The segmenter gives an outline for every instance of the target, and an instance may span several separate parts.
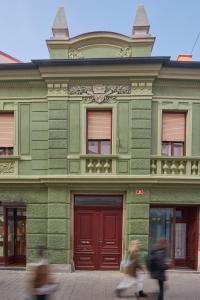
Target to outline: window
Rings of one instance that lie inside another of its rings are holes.
[[[181,156],[185,155],[185,127],[186,113],[163,112],[162,123],[162,155],[169,156]]]
[[[111,139],[112,141],[112,112],[111,110],[93,111],[89,111],[91,110],[87,111],[87,153],[92,154],[111,154],[112,144]]]
[[[0,113],[0,155],[13,155],[14,141],[14,113],[10,112],[8,113]]]
[[[150,237],[150,249],[154,249],[158,240],[162,238],[166,239],[167,243],[167,254],[169,258],[172,258],[173,254],[173,208],[150,208]]]

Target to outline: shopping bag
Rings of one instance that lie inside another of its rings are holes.
[[[131,260],[130,256],[125,257],[127,256],[125,256],[121,261],[120,266],[120,271],[123,272],[124,272],[124,270],[132,264],[132,260]]]

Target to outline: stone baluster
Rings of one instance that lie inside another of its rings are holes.
[[[162,166],[163,174],[166,175],[169,173],[170,168],[168,164],[168,161],[166,160],[164,160],[163,167]]]
[[[157,172],[157,162],[156,164],[157,161],[156,160],[152,160],[151,163],[151,174],[156,174]]]
[[[102,166],[101,161],[102,160],[98,159],[96,165],[96,167],[97,173],[101,173]]]
[[[191,172],[192,175],[197,175],[198,173],[198,162],[196,161],[192,161]]]
[[[170,168],[172,176],[173,175],[175,175],[177,170],[177,166],[176,165],[175,160],[173,160]]]
[[[178,167],[178,171],[180,175],[184,175],[185,167],[183,160],[181,160]]]
[[[106,174],[109,173],[111,165],[112,164],[110,164],[108,159],[106,159],[106,160],[103,167],[104,167],[105,172]]]
[[[93,161],[94,160],[90,159],[88,165],[87,166],[89,173],[93,173],[94,165]]]

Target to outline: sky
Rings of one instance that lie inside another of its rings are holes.
[[[130,36],[137,7],[140,3],[144,5],[150,22],[150,31],[151,35],[156,37],[154,48],[152,54],[154,56],[171,56],[171,59],[175,59],[179,54],[186,53],[190,53],[197,37],[200,31],[200,0],[142,0],[60,0],[0,0],[0,51],[3,51],[25,62],[31,61],[31,59],[48,59],[49,56],[45,41],[52,36],[51,28],[58,8],[60,6],[64,6],[70,34],[71,37],[87,32],[103,30],[121,33]],[[199,37],[193,52],[193,60],[200,61],[200,39]]]

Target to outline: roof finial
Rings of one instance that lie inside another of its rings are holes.
[[[132,32],[133,37],[150,36],[149,32],[150,26],[150,25],[147,14],[145,10],[144,5],[139,5],[137,10],[133,27]]]
[[[69,34],[67,22],[65,15],[64,7],[59,7],[55,18],[54,21],[52,29],[53,35],[53,39],[62,40],[70,39],[69,38]]]

